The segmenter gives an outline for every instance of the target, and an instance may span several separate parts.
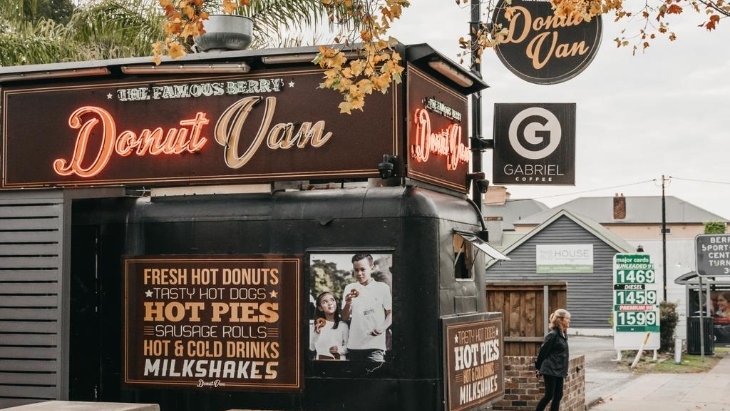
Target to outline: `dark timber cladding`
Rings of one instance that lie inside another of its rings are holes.
[[[62,295],[61,273],[63,202],[60,192],[26,193],[23,199],[0,192],[0,331],[0,408],[58,398],[61,392],[63,366],[60,354],[61,338]]]

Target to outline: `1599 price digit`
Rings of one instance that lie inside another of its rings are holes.
[[[659,319],[656,313],[651,311],[641,312],[617,312],[617,326],[648,326],[659,325]]]
[[[621,284],[644,284],[655,283],[655,274],[654,270],[616,270],[616,283]]]

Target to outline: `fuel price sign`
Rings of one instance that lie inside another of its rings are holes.
[[[615,296],[615,303],[620,306],[623,305],[648,305],[646,304],[654,305],[658,303],[656,290],[633,289],[627,290],[622,290],[620,289],[615,291],[614,298]],[[620,307],[619,309],[616,311],[620,311]]]
[[[614,259],[613,310],[614,342],[616,350],[627,349],[635,350],[640,347],[647,332],[651,334],[645,349],[659,349],[659,337],[660,321],[657,276],[649,254],[643,253],[634,254],[616,254]]]

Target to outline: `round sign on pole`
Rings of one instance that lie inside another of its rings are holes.
[[[492,22],[508,30],[507,40],[494,48],[498,57],[508,69],[523,80],[537,84],[554,84],[566,81],[581,73],[591,62],[595,56],[600,45],[602,30],[601,16],[595,16],[589,21],[573,17],[556,17],[548,1],[499,0],[493,16]]]

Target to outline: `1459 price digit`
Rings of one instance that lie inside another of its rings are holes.
[[[629,311],[625,312],[617,312],[617,326],[659,326],[659,319],[657,313],[652,311],[640,312],[642,311],[636,312]]]
[[[655,283],[655,274],[654,270],[616,270],[616,284],[651,284]]]
[[[616,304],[623,305],[641,304],[642,305],[653,305],[657,303],[657,290],[617,290],[615,292]]]

